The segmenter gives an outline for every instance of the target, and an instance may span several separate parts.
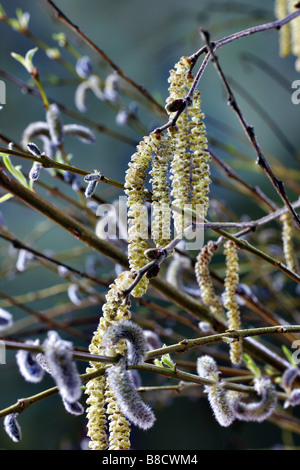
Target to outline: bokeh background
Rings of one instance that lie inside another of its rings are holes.
[[[143,85],[163,105],[168,93],[168,73],[180,56],[192,54],[203,45],[198,31],[201,26],[209,31],[213,40],[244,28],[274,20],[274,0],[233,1],[219,0],[150,0],[56,0],[56,5],[76,24],[128,75],[136,82]],[[254,126],[259,142],[266,153],[293,170],[300,171],[295,159],[299,143],[299,107],[291,103],[291,83],[298,78],[293,57],[279,58],[278,31],[270,31],[239,40],[219,50],[218,57],[226,75],[231,82],[247,121]],[[265,448],[274,447],[285,439],[281,431],[270,423],[262,425],[236,423],[228,429],[221,429],[215,421],[206,401],[177,396],[163,402],[155,401],[157,424],[147,434],[133,429],[133,449],[214,449]],[[255,166],[255,155],[245,138],[235,115],[227,104],[225,91],[214,68],[210,63],[201,81],[200,86],[209,139],[213,148],[252,184],[258,184],[273,198],[274,192],[266,178]],[[28,409],[19,419],[23,434],[22,442],[13,444],[0,428],[0,448],[46,450],[84,448],[85,416],[75,418],[64,411],[59,398],[55,396]],[[70,260],[75,267],[84,268],[93,254],[70,236],[30,209],[12,199],[1,205],[2,222],[20,239],[50,253],[60,253],[61,259]],[[134,146],[99,132],[95,145],[86,145],[71,138],[67,143],[67,151],[73,155],[72,164],[92,172],[95,167],[108,177],[122,181]],[[104,74],[111,71],[88,46],[66,27],[55,20],[51,11],[43,0],[1,0],[8,17],[15,17],[16,7],[30,13],[30,29],[34,35],[52,47],[59,47],[53,37],[54,33],[65,32],[71,43],[80,53],[90,55],[96,70]],[[20,296],[58,284],[57,275],[42,267],[34,264],[25,273],[16,273],[15,264],[17,253],[5,241],[0,241],[0,290],[11,296]],[[40,100],[24,92],[7,78],[1,77],[6,83],[6,104],[0,112],[0,132],[9,139],[19,143],[23,130],[30,122],[44,120],[44,111]],[[48,96],[76,111],[73,95],[79,80],[57,62],[51,61],[40,48],[33,59],[38,68]],[[0,365],[1,382],[0,409],[6,407],[20,398],[34,394],[52,384],[51,379],[45,379],[41,385],[33,386],[25,382],[18,372],[14,360],[14,353],[7,352],[7,365]],[[0,68],[28,83],[28,73],[9,55],[13,51],[23,55],[36,44],[0,21]],[[142,137],[142,133],[133,128],[116,124],[116,112],[106,104],[88,95],[86,117],[138,142]],[[225,185],[212,183],[213,197],[223,202],[228,210],[241,216],[259,217],[262,213],[260,208],[247,199],[239,198]],[[147,132],[164,121],[152,110],[138,103],[138,117]],[[43,311],[65,303],[66,291],[60,294],[28,303],[33,308]],[[101,310],[98,304],[79,314],[94,317],[94,321],[83,331],[91,335]],[[109,280],[114,267],[99,256],[97,260],[101,274]],[[118,190],[103,185],[100,196],[109,202],[118,196]],[[20,308],[9,306],[16,322],[26,322],[27,315]],[[75,61],[71,54],[61,48],[61,55],[74,66]],[[26,173],[31,166],[28,162],[22,160],[22,170]],[[239,151],[243,158],[233,159],[231,149]],[[72,191],[62,184],[63,191],[72,195]],[[68,116],[64,116],[64,122],[75,122]],[[223,176],[213,169],[221,183]],[[52,197],[41,189],[42,196]],[[87,343],[79,341],[78,345],[86,347]],[[80,370],[84,371],[84,364],[79,364]],[[174,327],[165,322],[164,327]],[[42,329],[36,333],[43,335]]]

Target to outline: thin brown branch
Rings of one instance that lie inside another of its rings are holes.
[[[226,77],[221,67],[218,59],[214,52],[215,48],[210,42],[209,37],[209,33],[203,30],[200,30],[202,37],[206,44],[207,49],[217,69],[228,95],[228,102],[238,117],[246,133],[254,148],[257,155],[257,163],[262,169],[268,177],[282,200],[293,216],[299,228],[300,228],[300,218],[289,201],[283,182],[278,179],[273,172],[262,151],[256,137],[253,126],[250,126],[247,122],[239,106]]]

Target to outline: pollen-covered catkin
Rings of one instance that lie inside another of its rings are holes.
[[[296,256],[295,245],[294,247],[293,239],[294,231],[293,218],[289,211],[281,215],[280,219],[282,223],[282,231],[283,251],[285,259],[286,264],[289,269],[295,272],[299,272],[299,265]]]
[[[200,92],[197,91],[194,96],[192,105],[187,108],[187,114],[190,119],[190,150],[192,153],[192,167],[191,184],[192,188],[191,197],[191,201],[192,207],[200,217],[205,218],[209,207],[209,186],[211,182],[210,175],[210,166],[209,168],[210,155],[208,151],[208,146],[205,123],[204,122],[204,113],[202,113],[201,108],[202,103],[200,97]]]
[[[197,257],[197,260],[195,264],[195,271],[196,277],[201,293],[201,297],[203,302],[210,310],[213,317],[219,320],[224,320],[224,314],[222,302],[220,297],[216,295],[208,266],[214,254],[218,247],[216,243],[209,241],[201,250]]]
[[[239,271],[238,248],[231,240],[227,240],[224,245],[224,252],[226,256],[226,274],[224,282],[224,305],[226,309],[228,324],[228,328],[233,330],[241,328],[240,312],[238,303],[236,299],[236,291],[239,281]],[[241,363],[243,349],[241,340],[230,343],[230,358],[232,363],[237,365]]]
[[[108,417],[109,427],[108,432],[109,436],[107,446],[107,450],[130,450],[131,446],[130,441],[130,424],[124,415],[119,406],[113,390],[112,386],[107,377],[106,380],[105,401],[106,405],[106,412]]]
[[[169,167],[172,155],[173,146],[171,137],[172,131],[169,130],[167,136],[162,141],[160,146],[155,153],[153,153],[150,184],[152,182],[152,202],[151,206],[152,214],[152,219],[151,234],[157,248],[161,248],[167,245],[170,241],[171,236],[170,232],[171,218],[171,208],[170,189],[168,179],[168,175]]]
[[[161,141],[160,135],[155,132],[144,138],[138,145],[136,151],[132,156],[126,172],[125,183],[125,191],[127,196],[128,216],[128,257],[131,270],[137,270],[147,264],[148,260],[144,253],[148,246],[147,242],[148,236],[148,218],[147,207],[144,202],[145,192],[145,185],[148,168],[152,158],[152,153],[157,153],[157,149],[160,145]],[[140,297],[146,292],[149,281],[145,275],[138,284],[132,291],[133,297]]]
[[[289,23],[287,23],[280,28],[279,33],[279,55],[282,57],[287,57],[291,52],[291,27]],[[275,0],[275,15],[278,20],[281,20],[287,16],[288,12],[288,0]]]
[[[298,72],[300,71],[300,16],[299,16],[295,18],[290,22],[291,38],[291,50],[296,59],[295,67]],[[288,13],[292,13],[299,10],[296,6],[295,6],[297,2],[296,0],[287,0],[288,4]]]
[[[210,157],[207,147],[207,143],[206,130],[204,122],[204,115],[201,110],[201,105],[200,94],[197,90],[194,94],[192,103],[189,103],[186,110],[179,115],[176,124],[176,132],[173,130],[175,146],[174,155],[171,164],[172,193],[173,203],[177,210],[173,211],[173,215],[175,227],[177,234],[181,234],[188,224],[190,226],[190,220],[186,221],[183,212],[188,207],[192,208],[201,219],[205,217],[207,212],[209,203],[208,198],[210,179],[210,174],[209,163]],[[189,71],[191,64],[190,58],[186,57],[182,57],[170,73],[169,81],[170,85],[169,90],[169,96],[166,101],[166,108],[171,115],[176,109],[171,105],[183,101],[193,81],[193,76]]]
[[[186,152],[189,148],[189,132],[187,118],[187,114],[182,112],[177,120],[176,127],[173,131],[175,147],[171,165],[172,195],[173,199],[173,203],[177,210],[173,211],[173,216],[175,228],[178,235],[181,235],[185,228],[183,211],[186,205],[190,204],[191,188],[191,154]],[[166,109],[171,111],[168,111],[169,115],[172,115],[172,104],[181,100],[187,95],[188,88],[191,83],[190,77],[188,73],[191,63],[189,57],[182,57],[170,72],[168,82],[170,83],[169,90],[169,95],[166,101]]]

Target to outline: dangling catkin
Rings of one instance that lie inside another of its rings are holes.
[[[295,67],[298,72],[300,71],[300,18],[299,16],[295,18],[290,22],[291,36],[291,50],[294,55],[297,59],[296,60]],[[295,5],[298,2],[295,0],[287,0],[288,4],[288,13],[292,13],[299,10],[298,9]]]
[[[217,250],[218,246],[215,242],[209,241],[201,250],[198,255],[197,260],[195,264],[195,271],[196,277],[201,293],[201,297],[203,302],[210,310],[213,317],[219,320],[224,320],[224,314],[222,302],[220,297],[215,294],[214,288],[208,266],[212,258],[215,251]]]
[[[174,224],[177,234],[181,234],[186,227],[183,211],[189,206],[196,211],[201,218],[205,217],[208,209],[208,196],[210,180],[209,175],[209,167],[208,163],[210,158],[207,148],[207,142],[205,125],[203,120],[204,115],[201,111],[201,105],[200,94],[197,90],[194,94],[192,103],[187,108],[187,110],[181,113],[176,123],[176,132],[174,131],[175,150],[171,165],[172,193],[173,203],[177,210],[173,211]],[[187,57],[182,57],[170,73],[169,81],[170,85],[169,90],[169,96],[166,101],[166,110],[172,109],[172,104],[184,99],[193,81],[193,77],[189,71],[191,60]]]
[[[168,175],[169,167],[172,155],[173,144],[172,143],[172,130],[169,130],[167,136],[162,141],[161,145],[153,155],[152,162],[152,168],[150,172],[151,176],[152,190],[152,238],[157,248],[161,248],[168,244],[171,238],[170,229],[171,202],[170,195],[170,189],[168,179]]]
[[[293,218],[289,211],[281,215],[280,219],[282,223],[282,232],[283,250],[286,264],[289,269],[295,272],[299,272],[299,268],[298,261],[296,257],[295,249],[293,241],[293,234],[294,230],[293,225]]]
[[[224,282],[225,289],[224,294],[224,305],[227,311],[228,325],[228,329],[240,329],[241,326],[239,306],[236,300],[235,292],[239,282],[239,263],[237,250],[238,250],[237,246],[231,240],[227,240],[224,245],[224,252],[226,256],[226,274]],[[231,362],[237,365],[241,363],[242,357],[242,341],[240,340],[230,343],[230,354]]]
[[[279,33],[279,55],[282,57],[287,57],[291,52],[291,27],[289,23],[287,23],[280,28]],[[275,15],[278,20],[281,20],[287,16],[288,12],[288,0],[275,0]]]
[[[126,173],[125,182],[125,191],[127,195],[128,217],[128,223],[129,227],[128,232],[128,257],[131,270],[137,270],[147,264],[148,260],[144,253],[148,247],[147,240],[148,236],[147,229],[147,208],[144,202],[144,195],[147,172],[153,153],[157,153],[157,149],[160,145],[161,141],[161,136],[155,132],[144,138],[139,144],[136,151],[132,156]],[[146,292],[149,281],[145,275],[136,287],[132,291],[132,295],[136,297],[140,297]]]

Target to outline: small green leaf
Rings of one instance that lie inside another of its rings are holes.
[[[159,359],[155,359],[154,362],[155,365],[159,367],[163,367],[162,368],[164,367],[162,363]]]
[[[33,57],[36,52],[37,52],[38,48],[36,46],[35,48],[28,50],[25,56],[26,57],[21,56],[21,55],[14,52],[11,52],[11,56],[16,60],[20,62],[26,69],[30,74],[35,73],[36,71],[36,69],[32,62]]]
[[[282,350],[288,360],[291,364],[291,365],[295,366],[299,365],[294,361],[292,352],[284,345],[282,345]]]
[[[259,368],[255,363],[253,359],[247,354],[243,354],[243,361],[244,361],[247,368],[249,370],[258,378],[261,376],[261,372]]]
[[[6,13],[1,3],[0,6],[0,19],[5,19],[7,18]]]
[[[160,367],[167,367],[174,371],[176,370],[176,365],[171,358],[170,354],[168,353],[161,357],[161,360],[155,359],[154,364]],[[167,346],[164,343],[163,348]]]
[[[9,155],[7,155],[2,153],[0,154],[3,158],[3,161],[5,166],[10,173],[24,186],[30,190],[30,186],[29,186],[25,177],[21,171],[21,166],[14,166],[11,161]]]
[[[7,193],[1,197],[0,198],[0,204],[8,200],[13,197],[13,194],[9,193]]]

